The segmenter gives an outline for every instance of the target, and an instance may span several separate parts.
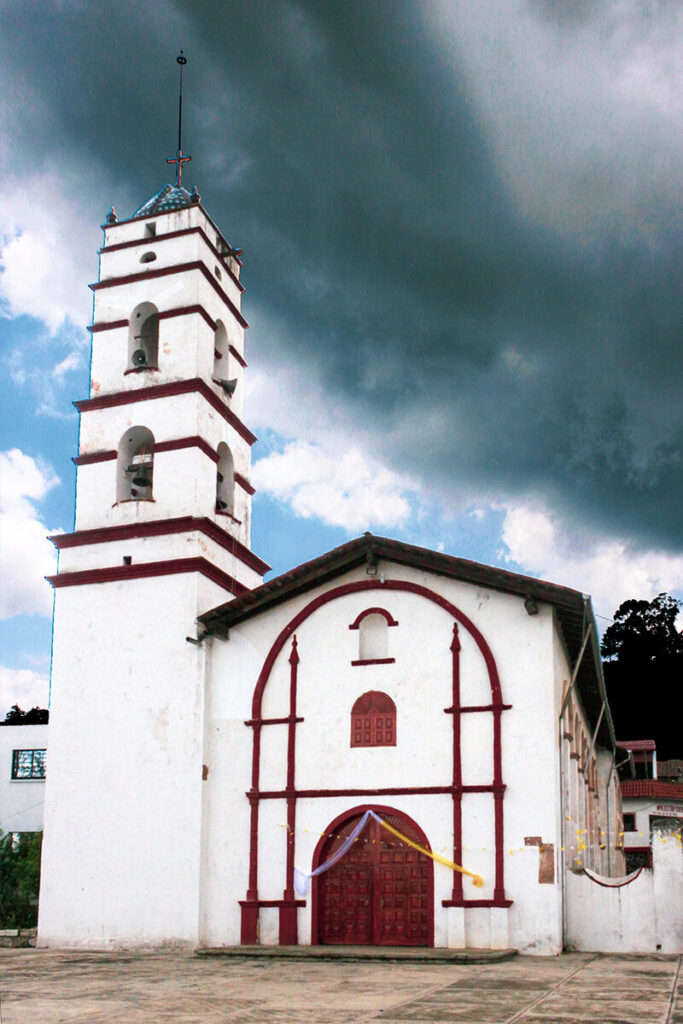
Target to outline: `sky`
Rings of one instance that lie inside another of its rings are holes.
[[[176,143],[178,49],[185,51],[183,148],[193,156],[183,175],[233,246],[243,248],[243,311],[248,321],[244,421],[256,432],[252,548],[279,573],[366,531],[538,576],[591,594],[603,627],[623,600],[666,591],[683,598],[683,346],[682,341],[683,5],[673,0],[303,0],[121,0],[105,4],[76,0],[0,0],[0,516],[0,708],[47,703],[53,591],[42,577],[55,569],[48,533],[72,529],[78,421],[72,402],[87,394],[92,293],[103,218],[111,205],[125,218],[168,180]]]

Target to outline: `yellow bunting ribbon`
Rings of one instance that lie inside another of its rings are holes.
[[[418,851],[452,870],[471,877],[473,885],[477,887],[483,887],[484,883],[484,879],[479,875],[474,873],[438,854],[428,850],[419,844],[408,838],[392,826],[382,819],[379,819],[382,826],[397,837],[410,846]]]

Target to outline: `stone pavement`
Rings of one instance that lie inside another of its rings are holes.
[[[354,962],[258,958],[244,959],[197,957],[187,952],[56,952],[44,950],[0,950],[0,1024],[193,1024],[356,1024],[407,1022],[414,1024],[643,1024],[683,1024],[683,974],[680,957],[568,954],[555,958],[522,957],[487,965],[362,961]]]

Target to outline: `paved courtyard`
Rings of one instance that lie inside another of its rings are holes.
[[[71,953],[34,950],[0,950],[0,1024],[234,1024],[347,1024],[351,1022],[390,1022],[481,1024],[683,1024],[683,974],[680,957],[567,954],[557,958],[517,958],[502,963],[483,965],[248,959],[198,958],[189,953]]]

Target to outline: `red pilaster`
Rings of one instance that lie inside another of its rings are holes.
[[[452,713],[453,747],[453,860],[457,865],[462,863],[462,773],[460,708],[461,704],[460,687],[460,653],[461,647],[458,631],[458,624],[454,621],[452,642],[450,648],[452,655]],[[458,872],[453,872],[452,900],[463,900],[463,876]]]

